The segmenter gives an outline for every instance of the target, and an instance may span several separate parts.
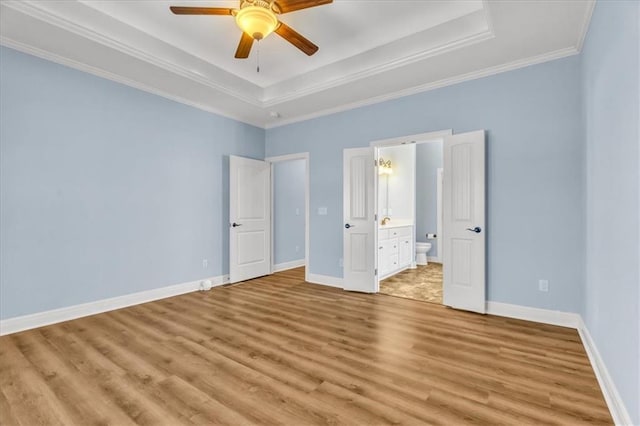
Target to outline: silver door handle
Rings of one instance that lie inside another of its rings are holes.
[[[479,233],[483,230],[479,227],[474,227],[476,228],[467,228],[465,229],[471,232]]]

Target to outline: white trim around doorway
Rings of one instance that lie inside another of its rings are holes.
[[[283,162],[302,159],[305,160],[305,255],[304,259],[305,273],[305,281],[309,282],[309,262],[310,258],[309,247],[309,225],[310,213],[309,209],[310,201],[310,193],[309,189],[310,185],[309,152],[300,153],[277,156],[269,157],[265,158],[265,161],[271,163],[271,235],[274,236],[274,205],[273,164],[279,162]],[[283,269],[281,265],[274,265],[274,242],[275,238],[271,239],[271,274]]]
[[[370,142],[370,147],[374,148],[374,158],[376,161],[376,166],[374,184],[374,204],[377,213],[378,211],[378,189],[377,184],[378,168],[377,161],[379,156],[378,153],[379,148],[412,144],[442,139],[453,134],[453,129],[446,129],[444,130],[403,136],[386,139],[378,140]],[[374,232],[375,266],[376,270],[379,270],[378,250],[375,249],[378,247],[378,232]],[[442,258],[440,241],[441,237],[439,234],[437,242],[438,244],[438,252],[440,263]],[[375,293],[379,292],[379,284],[380,280],[378,274],[375,277]],[[415,256],[415,232],[414,237],[413,255]],[[441,234],[441,223],[438,223],[439,226],[437,232]],[[414,221],[413,226],[415,230],[415,211],[414,214]],[[412,264],[415,265],[415,258]]]

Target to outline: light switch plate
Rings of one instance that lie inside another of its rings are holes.
[[[544,292],[548,292],[549,290],[549,281],[547,280],[539,280],[539,291]]]
[[[327,207],[319,207],[318,210],[318,215],[327,215]]]

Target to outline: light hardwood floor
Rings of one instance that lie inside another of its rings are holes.
[[[193,293],[25,332],[0,338],[0,425],[185,424],[281,424],[292,425],[323,424],[367,425],[390,424],[514,424],[611,424],[612,421],[576,330],[455,311],[437,305],[387,296],[350,293],[337,289],[304,283],[302,270],[298,269],[203,293]]]

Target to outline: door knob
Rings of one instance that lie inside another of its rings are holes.
[[[233,228],[234,226],[234,228],[242,225],[243,224],[239,224],[234,222],[232,225]]]
[[[466,230],[477,233],[479,233],[483,230],[479,227],[474,227],[476,228],[466,228]]]
[[[348,229],[355,226],[356,225],[352,225],[347,223],[344,227],[347,229]]]

